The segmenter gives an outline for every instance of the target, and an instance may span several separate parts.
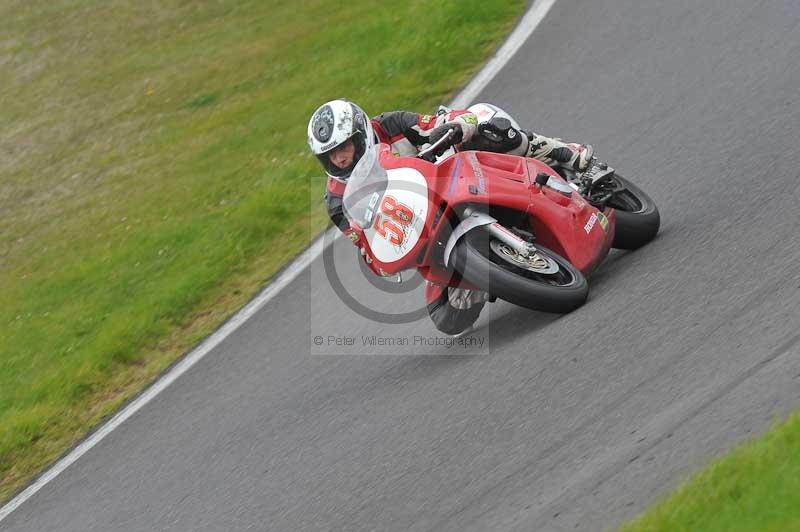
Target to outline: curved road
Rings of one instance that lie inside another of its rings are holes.
[[[472,347],[435,345],[442,340],[426,319],[394,326],[367,320],[347,309],[332,293],[317,261],[253,318],[136,415],[0,523],[0,531],[97,531],[394,530],[403,531],[596,530],[613,526],[639,512],[716,454],[766,428],[772,420],[800,405],[800,161],[797,138],[800,113],[800,6],[794,0],[679,0],[558,0],[536,32],[479,97],[498,104],[538,131],[593,143],[598,153],[649,191],[663,211],[661,237],[638,252],[614,254],[591,280],[591,299],[582,309],[562,317],[540,314],[498,303],[482,316]],[[344,283],[362,301],[387,302],[358,274],[348,241],[335,245]],[[361,336],[408,338],[412,346],[364,347]],[[388,300],[411,311],[421,298],[420,290]],[[471,354],[471,356],[335,356],[373,353]],[[355,345],[326,345],[328,336],[356,338]],[[318,348],[311,339],[319,334],[326,339]]]

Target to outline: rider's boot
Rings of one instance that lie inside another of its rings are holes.
[[[523,131],[529,140],[526,156],[538,159],[547,164],[568,168],[575,171],[582,172],[586,170],[591,163],[593,152],[592,146],[572,143],[564,143],[561,139],[548,137],[529,131]]]

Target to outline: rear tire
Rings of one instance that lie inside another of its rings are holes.
[[[636,249],[650,242],[656,235],[660,227],[660,214],[653,200],[643,191],[623,177],[617,175],[613,177],[626,189],[614,195],[607,205],[616,210],[616,226],[614,239],[612,244],[614,248],[631,250]]]
[[[537,244],[536,248],[541,259],[548,264],[550,269],[556,268],[555,273],[543,273],[525,268],[503,256],[497,248],[503,246],[483,229],[475,229],[465,234],[457,243],[455,249],[455,269],[468,281],[495,296],[520,306],[535,310],[554,313],[567,313],[583,305],[588,297],[588,284],[583,274],[563,257],[552,251]]]

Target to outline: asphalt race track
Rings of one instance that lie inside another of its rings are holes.
[[[662,211],[662,233],[653,243],[633,253],[614,252],[592,279],[589,303],[565,317],[534,313],[501,302],[487,307],[468,345],[445,345],[426,318],[397,326],[369,320],[350,310],[331,290],[320,259],[253,318],[157,398],[0,523],[0,531],[121,532],[147,531],[376,530],[417,531],[596,530],[612,527],[640,511],[718,453],[755,434],[800,405],[800,155],[800,5],[791,0],[639,0],[558,0],[538,29],[478,99],[499,104],[538,132],[594,144],[597,153],[652,195]],[[361,276],[350,243],[341,238],[332,249],[342,284],[355,299],[383,313],[418,310],[422,291],[382,296]],[[410,346],[363,346],[363,336],[387,339],[407,338]]]

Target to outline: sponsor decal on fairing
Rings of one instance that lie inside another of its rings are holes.
[[[584,229],[587,234],[589,234],[596,223],[599,221],[601,227],[604,232],[608,232],[608,218],[602,213],[598,212],[592,214],[585,225],[584,224]]]
[[[608,225],[609,223],[607,217],[602,213],[598,213],[598,219],[602,228],[604,232],[608,232]]]
[[[481,193],[485,193],[485,181],[481,166],[473,152],[468,155],[468,160],[472,168],[474,173],[478,180],[478,189]]]
[[[401,168],[387,170],[387,186],[379,202],[370,198],[369,218],[371,222],[364,232],[374,257],[384,263],[391,263],[401,259],[415,247],[423,231],[428,211],[428,191],[426,179],[416,170],[409,168]]]
[[[597,215],[596,213],[592,213],[592,214],[585,225],[584,224],[584,229],[587,234],[589,234],[594,226],[598,219]]]

